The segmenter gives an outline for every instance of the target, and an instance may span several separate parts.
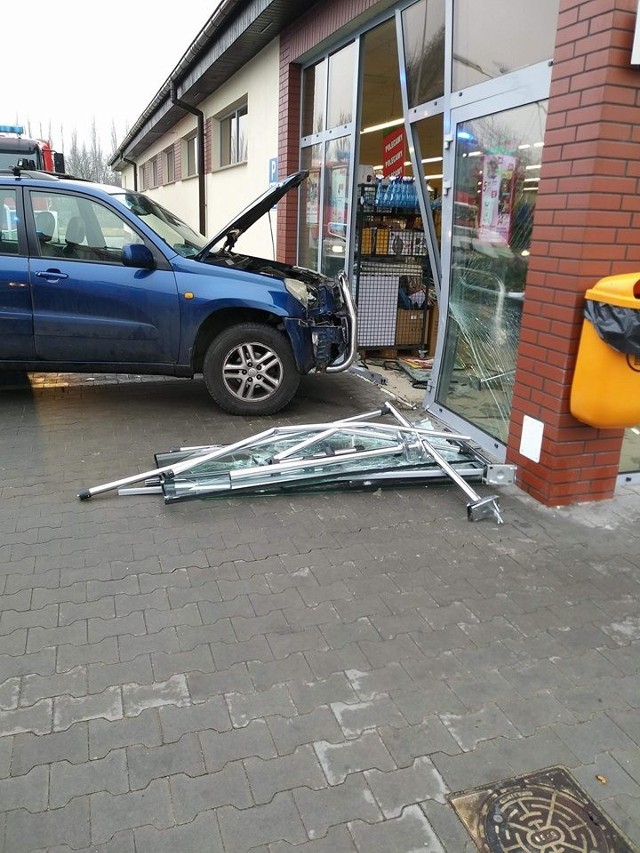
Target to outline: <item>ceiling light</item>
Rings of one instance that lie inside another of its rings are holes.
[[[360,131],[361,135],[364,134],[386,129],[394,127],[403,124],[404,120],[401,118],[389,121],[388,122],[364,128]]]

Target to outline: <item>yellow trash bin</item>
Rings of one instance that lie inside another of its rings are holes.
[[[570,411],[575,418],[596,428],[627,428],[640,423],[640,273],[610,276],[602,279],[585,294],[584,318],[570,398]]]

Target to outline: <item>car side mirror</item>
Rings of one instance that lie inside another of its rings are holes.
[[[124,266],[146,269],[153,269],[157,266],[152,253],[146,245],[139,243],[136,244],[127,244],[123,246],[121,254],[121,260]]]

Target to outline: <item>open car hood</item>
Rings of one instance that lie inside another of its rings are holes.
[[[298,187],[308,176],[308,170],[302,170],[290,175],[268,189],[232,220],[209,241],[198,254],[198,259],[205,258],[216,244],[224,240],[224,248],[230,249],[244,232],[266,213],[275,206],[280,199],[289,191]]]

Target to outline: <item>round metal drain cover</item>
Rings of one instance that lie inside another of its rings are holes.
[[[482,853],[637,853],[603,813],[589,798],[565,768],[555,767],[450,797],[450,801]]]

